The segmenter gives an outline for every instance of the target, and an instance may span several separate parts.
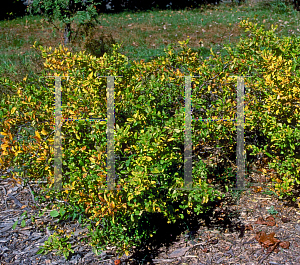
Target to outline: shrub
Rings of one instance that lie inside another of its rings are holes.
[[[107,244],[106,239],[117,246],[119,251],[128,251],[132,245],[150,238],[155,232],[152,227],[147,231],[139,228],[148,215],[160,212],[170,224],[183,217],[183,211],[203,212],[208,208],[205,204],[221,195],[205,182],[205,174],[199,174],[195,178],[195,187],[201,190],[188,192],[173,189],[183,187],[183,179],[179,174],[169,171],[169,167],[182,161],[182,155],[175,151],[178,141],[182,143],[182,136],[178,137],[184,122],[182,114],[183,108],[177,106],[176,115],[169,117],[164,114],[163,107],[168,99],[166,94],[157,101],[157,97],[160,93],[160,81],[152,79],[147,86],[140,79],[140,72],[151,73],[158,66],[164,69],[165,59],[161,58],[157,63],[147,65],[136,63],[129,69],[124,68],[128,60],[114,49],[111,56],[95,57],[84,53],[72,54],[62,47],[53,51],[39,47],[46,59],[45,66],[48,70],[45,75],[71,76],[63,91],[63,101],[67,103],[65,116],[76,119],[80,111],[84,118],[91,114],[100,117],[105,117],[106,111],[105,91],[103,86],[106,80],[95,78],[97,73],[102,76],[123,75],[123,81],[116,80],[116,114],[121,120],[116,122],[117,133],[115,151],[118,156],[130,155],[125,161],[118,161],[116,165],[121,174],[118,181],[123,190],[118,191],[98,190],[104,186],[106,169],[104,164],[106,145],[106,122],[99,122],[92,126],[88,121],[86,125],[81,122],[66,122],[63,127],[63,144],[64,148],[63,179],[64,190],[60,195],[49,189],[53,184],[52,159],[48,159],[53,153],[51,135],[53,131],[53,84],[52,90],[45,86],[51,86],[49,81],[39,85],[38,91],[34,91],[36,85],[27,85],[18,88],[19,98],[13,98],[8,102],[9,108],[5,109],[4,117],[13,117],[13,124],[8,119],[0,126],[4,139],[2,146],[4,152],[0,159],[1,167],[9,166],[9,161],[26,168],[26,174],[30,179],[47,178],[48,184],[39,196],[49,198],[55,203],[54,198],[65,201],[66,205],[53,206],[52,210],[64,208],[64,217],[84,215],[83,219],[96,222],[90,228],[95,236],[98,225],[105,219],[109,224],[114,223],[119,227],[132,227],[132,230],[115,235],[109,225],[99,232],[103,235],[92,243],[97,248]],[[27,135],[28,142],[17,142],[15,137],[18,126],[31,122],[35,128],[33,135]],[[24,177],[13,171],[13,177],[21,182]],[[175,201],[179,201],[179,208],[175,209],[169,205]],[[170,70],[168,74],[174,75],[176,72]],[[88,133],[92,133],[92,137],[85,138]],[[50,122],[41,124],[41,120]],[[141,69],[149,68],[149,72]],[[88,111],[85,106],[92,107]],[[184,60],[187,65],[189,60]],[[97,144],[98,150],[94,149]],[[156,104],[157,108],[152,109]]]
[[[116,169],[119,174],[115,181],[118,189],[110,191],[105,189],[106,173],[105,163],[106,155],[106,120],[93,124],[89,121],[65,122],[63,126],[63,191],[59,193],[50,189],[54,182],[52,168],[53,142],[51,138],[54,128],[53,84],[49,81],[35,84],[31,81],[17,87],[19,97],[9,97],[1,115],[7,119],[0,125],[3,137],[1,146],[3,153],[0,157],[1,168],[7,168],[12,160],[17,165],[25,167],[28,178],[48,179],[41,196],[51,200],[53,213],[63,219],[73,216],[88,224],[94,250],[103,249],[109,244],[115,245],[120,254],[126,253],[134,246],[151,239],[156,232],[156,227],[151,225],[151,218],[158,213],[169,223],[174,223],[184,217],[184,213],[197,214],[207,211],[210,207],[209,203],[224,195],[217,187],[207,182],[207,175],[218,163],[204,163],[204,157],[200,156],[193,169],[193,190],[181,189],[184,183],[182,170],[175,170],[183,167],[184,139],[184,75],[196,75],[193,84],[193,108],[201,109],[194,118],[224,118],[214,122],[194,122],[192,141],[207,146],[223,146],[219,159],[224,161],[235,154],[236,131],[234,123],[225,120],[234,119],[236,104],[236,80],[232,75],[243,75],[247,73],[255,75],[257,84],[251,84],[251,91],[245,97],[246,131],[260,130],[268,141],[262,146],[246,145],[246,150],[255,154],[261,152],[271,157],[269,164],[277,169],[286,190],[299,179],[299,113],[296,105],[299,99],[299,77],[293,72],[298,67],[296,54],[299,46],[297,39],[279,41],[274,35],[272,30],[265,32],[247,21],[241,21],[242,25],[255,36],[241,41],[235,50],[227,47],[229,55],[224,59],[212,53],[212,57],[200,64],[199,55],[187,47],[188,41],[180,42],[181,50],[176,56],[171,45],[166,51],[166,55],[148,63],[134,61],[129,69],[127,57],[117,52],[120,45],[114,45],[111,55],[105,54],[99,58],[82,52],[73,54],[61,46],[57,49],[38,47],[45,59],[46,75],[58,75],[71,77],[63,86],[63,117],[87,119],[92,116],[104,119],[106,114],[106,82],[104,78],[97,79],[96,74],[103,76],[124,76],[115,80],[115,155],[126,159],[116,161]],[[28,136],[26,145],[16,141],[18,127],[28,122],[36,129]],[[284,167],[272,162],[280,156]],[[22,182],[22,177],[13,171],[13,177]],[[263,104],[257,101],[260,95]],[[260,47],[272,49],[262,51]],[[64,202],[58,204],[55,198]]]
[[[269,167],[275,169],[284,183],[276,183],[276,191],[281,195],[290,193],[293,186],[300,183],[299,175],[300,169],[299,136],[299,96],[300,92],[299,85],[299,63],[300,39],[293,36],[280,39],[274,34],[277,26],[268,31],[263,31],[263,26],[257,29],[257,25],[247,21],[242,21],[240,26],[251,33],[250,37],[240,41],[234,51],[229,47],[226,48],[230,55],[234,63],[232,67],[236,67],[244,73],[251,74],[259,77],[258,82],[251,87],[250,93],[253,101],[257,101],[257,104],[251,105],[249,121],[246,116],[247,130],[251,131],[255,128],[259,131],[263,133],[267,143],[262,146],[248,145],[248,150],[252,150],[252,154],[257,154],[262,153],[268,157]]]

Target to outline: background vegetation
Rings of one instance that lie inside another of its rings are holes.
[[[245,35],[237,25],[240,20],[250,18],[250,21],[262,23],[269,29],[271,24],[278,25],[278,35],[284,37],[293,34],[299,35],[300,30],[299,23],[300,13],[294,10],[292,3],[285,3],[277,0],[254,3],[250,2],[239,5],[235,3],[222,4],[215,6],[207,6],[197,9],[175,10],[159,10],[140,12],[124,12],[113,14],[99,14],[100,24],[86,38],[83,33],[68,47],[72,50],[77,51],[87,49],[91,54],[101,55],[105,49],[109,51],[109,43],[122,43],[121,52],[131,60],[143,60],[147,61],[162,54],[167,45],[190,37],[189,47],[195,50],[200,50],[205,58],[210,54],[210,47],[215,53],[227,54],[222,48],[226,43],[233,46]],[[13,80],[20,81],[27,75],[37,77],[43,68],[43,60],[37,52],[30,48],[35,41],[44,46],[58,47],[58,45],[63,43],[63,33],[46,22],[42,16],[37,15],[9,20],[0,21],[0,38],[1,42],[0,53],[0,74]],[[58,28],[59,22],[54,23]]]

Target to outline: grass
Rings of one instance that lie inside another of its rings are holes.
[[[299,34],[300,30],[299,23],[300,13],[294,10],[291,3],[285,6],[276,0],[256,3],[247,2],[240,5],[234,3],[228,4],[223,3],[219,5],[202,8],[179,10],[158,10],[142,12],[124,12],[117,14],[100,14],[98,19],[102,22],[95,30],[94,36],[95,40],[102,34],[111,34],[117,43],[123,43],[120,52],[128,56],[130,60],[137,60],[144,59],[148,61],[153,57],[159,56],[164,54],[163,50],[170,44],[190,38],[189,46],[195,51],[201,51],[203,58],[208,57],[211,49],[225,57],[226,53],[222,48],[225,44],[235,45],[241,37],[247,36],[237,25],[243,19],[249,18],[254,22],[265,25],[266,29],[271,28],[271,24],[278,25],[277,34],[282,37],[289,36],[293,33]],[[52,25],[48,23],[40,16],[27,16],[9,21],[0,21],[0,38],[1,42],[0,53],[0,72],[2,76],[8,77],[12,80],[21,81],[25,75],[39,75],[43,67],[42,57],[30,48],[36,40],[40,45],[56,47],[63,42],[60,33]],[[83,50],[83,37],[79,37],[68,47],[75,51]],[[200,39],[204,43],[202,48],[199,44]],[[59,26],[59,21],[55,21],[54,25]]]

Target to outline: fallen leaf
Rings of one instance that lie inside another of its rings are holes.
[[[282,217],[281,219],[283,223],[286,223],[290,221],[290,219],[286,217]]]
[[[253,226],[250,224],[246,225],[245,226],[245,230],[253,230]]]
[[[205,253],[209,252],[208,251],[208,250],[209,249],[205,248],[201,250]]]
[[[288,249],[290,245],[290,243],[286,241],[281,242],[279,243],[280,247],[285,248],[283,249]]]
[[[266,218],[266,222],[262,217],[258,217],[258,220],[255,222],[253,223],[258,224],[271,226],[275,226],[276,224],[275,220],[273,216],[270,216]]]

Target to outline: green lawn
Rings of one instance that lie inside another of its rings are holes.
[[[190,38],[189,47],[196,51],[201,51],[204,58],[210,55],[210,47],[216,52],[220,52],[222,56],[226,54],[222,49],[224,44],[236,45],[240,38],[247,35],[237,25],[243,19],[249,19],[254,22],[265,25],[267,29],[271,28],[271,24],[278,25],[277,33],[280,37],[289,36],[294,33],[299,36],[300,29],[299,24],[300,12],[293,10],[292,4],[287,4],[287,8],[276,0],[257,3],[246,2],[242,5],[223,3],[217,6],[210,6],[203,8],[176,11],[168,10],[162,11],[158,10],[133,13],[125,12],[117,14],[99,14],[100,24],[95,30],[93,37],[97,40],[101,34],[111,34],[117,43],[122,43],[121,52],[133,60],[145,59],[147,62],[151,57],[165,54],[163,50],[170,44]],[[13,80],[21,80],[28,74],[38,75],[43,68],[43,61],[37,52],[30,48],[36,40],[41,45],[56,47],[63,42],[60,34],[51,24],[47,24],[41,16],[28,16],[8,21],[0,21],[0,38],[1,42],[0,53],[0,72],[2,76],[9,77]],[[80,36],[69,47],[74,51],[82,50],[84,41]],[[203,47],[200,46],[199,41],[203,42]],[[58,20],[54,25],[59,26]]]

